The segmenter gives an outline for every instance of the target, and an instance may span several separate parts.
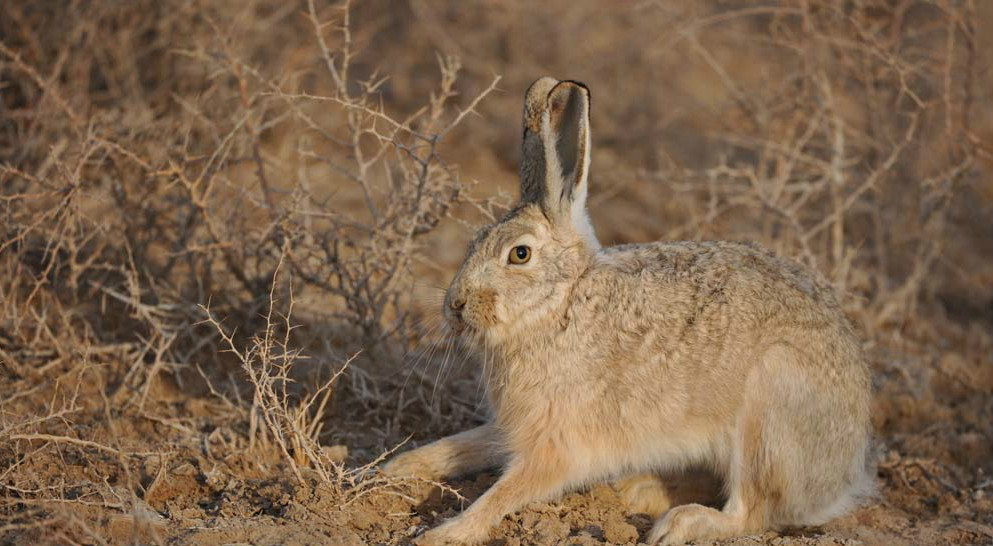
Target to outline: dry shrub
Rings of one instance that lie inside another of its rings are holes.
[[[417,109],[392,111],[381,96],[386,77],[357,61],[348,5],[318,5],[311,1],[303,14],[274,2],[206,8],[181,2],[16,5],[3,20],[2,62],[4,115],[1,175],[3,212],[0,337],[5,389],[29,391],[43,381],[44,393],[64,395],[62,382],[92,358],[99,358],[104,412],[158,419],[148,399],[159,383],[218,397],[231,415],[245,421],[252,454],[277,450],[301,484],[307,469],[343,499],[371,468],[344,469],[341,452],[324,450],[318,440],[341,364],[359,348],[380,359],[406,350],[411,322],[403,303],[410,291],[409,268],[421,242],[464,196],[458,174],[439,155],[444,142],[496,83],[455,105],[458,58],[437,57],[437,86]],[[28,453],[69,447],[85,458],[102,452],[120,455],[120,468],[130,473],[135,449],[91,441],[64,416],[88,410],[74,402],[64,409],[14,396],[0,401],[4,500],[1,513],[12,521],[6,529],[47,524],[39,517],[65,501],[48,477],[20,467]],[[301,334],[274,316],[276,301],[300,301]],[[278,22],[283,30],[276,45],[258,44],[240,38]],[[299,366],[303,346],[314,349],[321,357]],[[140,510],[130,484],[132,501],[113,505],[124,512]],[[99,535],[71,525],[71,531],[93,540]],[[243,374],[234,384],[228,380],[239,363]],[[382,486],[372,478],[362,486]]]
[[[677,190],[698,196],[686,223],[669,232],[672,237],[703,237],[730,231],[743,237],[761,240],[827,274],[842,292],[852,291],[864,299],[850,303],[854,309],[866,304],[864,324],[871,329],[912,317],[922,290],[942,251],[949,208],[963,181],[977,178],[976,159],[985,152],[970,115],[977,91],[975,6],[968,2],[843,5],[836,2],[808,2],[728,11],[675,25],[673,41],[681,42],[710,66],[728,96],[720,124],[707,131],[721,146],[716,163],[702,168],[684,168],[675,161],[656,172]],[[760,81],[740,81],[703,42],[707,27],[720,22],[740,27],[739,18],[762,29],[754,43],[745,42],[750,54],[777,58]]]

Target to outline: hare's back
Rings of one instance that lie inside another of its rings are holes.
[[[793,310],[825,314],[830,319],[840,318],[841,312],[833,289],[820,275],[787,258],[781,257],[756,244],[725,241],[682,241],[624,245],[605,248],[600,251],[600,267],[609,270],[608,276],[616,276],[618,284],[653,292],[661,291],[660,297],[680,299],[690,298],[698,303],[715,303],[738,308],[742,310],[773,307],[781,311]]]

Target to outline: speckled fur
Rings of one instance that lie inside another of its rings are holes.
[[[473,331],[494,361],[487,366],[485,381],[493,418],[488,424],[397,456],[385,469],[390,474],[413,474],[439,479],[502,464],[504,473],[492,488],[459,516],[419,537],[420,544],[479,543],[503,516],[533,501],[553,498],[565,490],[600,481],[706,463],[724,478],[728,500],[722,511],[694,504],[667,508],[647,538],[650,543],[672,544],[759,532],[769,528],[820,523],[844,512],[872,488],[866,464],[869,441],[870,377],[857,337],[843,314],[829,285],[814,273],[753,245],[730,242],[662,242],[601,248],[584,212],[589,158],[589,92],[581,84],[542,78],[530,87],[525,100],[521,204],[498,223],[481,231],[447,292],[445,313],[452,328]],[[507,255],[515,245],[530,245],[533,258],[525,265],[508,264]],[[645,500],[656,507],[667,498],[662,490]],[[637,496],[643,480],[624,490]]]

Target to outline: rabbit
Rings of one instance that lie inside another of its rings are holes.
[[[437,480],[502,466],[501,478],[461,514],[416,538],[417,544],[478,544],[504,516],[536,501],[551,500],[566,491],[600,481],[627,478],[626,496],[640,497],[662,514],[647,536],[647,543],[673,544],[751,534],[784,527],[820,524],[849,510],[873,491],[870,449],[871,375],[858,338],[828,284],[814,273],[754,245],[731,242],[661,242],[601,247],[586,210],[590,164],[590,92],[583,83],[544,77],[531,84],[524,99],[520,202],[499,221],[480,230],[446,293],[443,310],[447,325],[488,353],[483,380],[492,417],[486,424],[396,456],[384,468],[385,474]],[[683,469],[691,465],[709,465],[722,480],[727,501],[721,509],[695,504],[670,507],[657,473]]]

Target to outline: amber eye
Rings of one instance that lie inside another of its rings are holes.
[[[518,265],[527,263],[531,257],[531,248],[525,245],[520,245],[511,249],[509,256],[509,263]]]

